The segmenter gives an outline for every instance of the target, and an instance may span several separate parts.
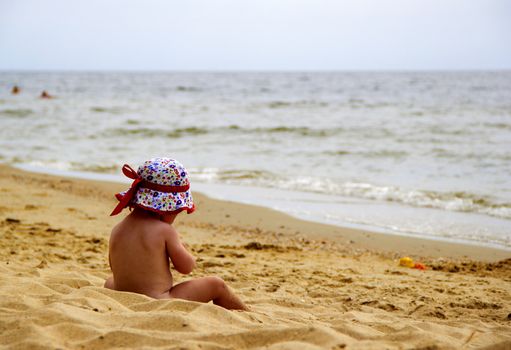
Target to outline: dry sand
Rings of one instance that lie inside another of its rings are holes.
[[[217,275],[225,279],[251,307],[251,312],[232,312],[213,305],[176,300],[155,300],[142,295],[104,289],[102,285],[109,272],[107,260],[107,245],[110,229],[124,214],[113,218],[107,217],[115,202],[112,194],[125,185],[62,178],[25,172],[0,165],[0,348],[70,349],[121,348],[143,348],[242,349],[251,348],[298,349],[511,349],[511,252],[377,234],[309,223],[263,208],[218,201],[196,194],[197,212],[188,216],[182,213],[176,226],[197,257],[198,266],[191,276],[175,275],[177,282],[198,276]],[[423,271],[399,267],[396,258],[406,253],[426,263],[430,269]]]

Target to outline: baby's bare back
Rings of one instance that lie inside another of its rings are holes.
[[[114,289],[139,293],[157,298],[162,294],[168,292],[172,285],[172,277],[169,267],[169,257],[166,250],[166,244],[164,231],[168,229],[169,225],[157,220],[129,215],[112,230],[109,245],[109,259],[114,278]]]

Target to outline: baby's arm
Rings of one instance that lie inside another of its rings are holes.
[[[165,233],[166,249],[169,256],[173,264],[177,271],[184,274],[188,274],[194,269],[195,265],[195,259],[186,249],[180,241],[177,231],[171,226],[169,226]]]

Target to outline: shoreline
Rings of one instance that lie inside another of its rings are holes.
[[[390,201],[372,200],[366,198],[348,197],[312,192],[303,192],[280,188],[268,188],[249,185],[210,182],[192,178],[194,192],[198,192],[215,199],[264,207],[281,212],[302,220],[334,226],[395,236],[414,238],[511,251],[511,245],[506,228],[508,223],[505,219],[488,216],[478,213],[469,213],[457,211],[444,210],[437,208],[408,206]],[[121,183],[130,183],[127,179],[120,174],[60,169],[24,163],[5,164],[25,171],[74,178]]]
[[[511,250],[466,243],[453,242],[437,239],[432,239],[377,232],[355,228],[351,228],[305,220],[296,217],[280,211],[261,206],[212,198],[192,189],[196,203],[204,203],[203,209],[199,204],[197,213],[191,216],[181,216],[180,220],[186,223],[207,223],[219,226],[234,226],[248,229],[265,231],[319,241],[328,241],[343,245],[352,250],[365,251],[389,255],[395,258],[402,256],[411,256],[423,259],[438,259],[436,258],[474,260],[488,262],[498,261],[511,257]],[[40,171],[32,171],[5,164],[0,164],[0,171],[5,177],[5,173],[46,177],[59,181],[63,179],[82,184],[94,184],[111,193],[112,206],[114,202],[113,195],[116,191],[124,190],[129,182],[124,183],[113,176],[111,181],[70,176],[69,174],[57,175]]]

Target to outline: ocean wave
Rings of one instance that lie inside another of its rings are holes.
[[[511,124],[501,123],[485,123],[483,124],[485,127],[498,129],[511,130]]]
[[[270,109],[275,109],[288,108],[293,107],[293,108],[316,107],[325,107],[329,105],[328,103],[323,101],[307,100],[290,101],[286,101],[274,100],[276,101],[271,101],[266,103],[265,106]]]
[[[110,136],[131,136],[135,135],[143,137],[156,137],[173,138],[177,138],[185,136],[206,134],[209,132],[208,129],[195,127],[189,127],[187,128],[179,128],[170,130],[147,128],[115,128],[109,129],[103,132],[103,136],[109,137]]]
[[[119,114],[123,112],[123,109],[119,107],[103,107],[95,106],[90,108],[90,111],[97,113],[102,113]]]
[[[30,109],[20,108],[22,109],[6,109],[0,110],[0,115],[8,116],[12,117],[16,117],[21,118],[26,117],[34,113],[34,111]]]
[[[31,167],[42,169],[51,169],[61,171],[72,171],[91,173],[111,174],[119,171],[121,168],[121,164],[101,163],[84,164],[80,162],[66,161],[52,159],[46,160],[29,160],[18,157],[14,157],[6,160],[7,164],[25,165]],[[5,159],[0,154],[0,159]]]
[[[430,126],[428,132],[432,135],[440,135],[455,136],[459,136],[461,135],[466,136],[473,135],[476,131],[468,129],[467,128],[463,129],[453,127],[439,126]]]
[[[328,155],[335,156],[342,156],[346,155],[353,154],[353,152],[345,150],[339,150],[335,151],[325,151],[324,153]]]
[[[307,137],[328,137],[338,135],[345,130],[341,128],[318,129],[305,127],[293,127],[285,126],[265,127],[247,128],[234,124],[227,126],[210,128],[198,127],[192,127],[169,129],[171,130],[151,128],[121,127],[108,129],[103,132],[103,136],[129,136],[138,135],[144,137],[158,137],[177,138],[185,136],[189,136],[211,134],[227,134],[231,133],[240,134],[286,134]],[[139,125],[136,121],[129,119],[126,123],[130,125]]]
[[[332,156],[336,156],[355,155],[362,156],[365,158],[394,158],[396,159],[408,156],[409,154],[408,152],[402,151],[383,149],[384,150],[366,151],[350,151],[344,150],[330,151],[326,151],[322,153]]]
[[[270,173],[265,171],[257,170],[229,170],[219,171],[215,168],[192,168],[188,169],[195,179],[202,181],[211,181],[230,182],[238,180],[259,180],[264,181],[264,179],[272,179],[275,177]]]
[[[70,168],[74,170],[81,171],[99,173],[114,173],[120,169],[121,167],[118,165],[91,164],[89,165],[78,164],[71,163],[69,167]]]
[[[261,128],[249,129],[243,129],[247,132],[266,133],[283,133],[296,134],[302,136],[318,137],[322,137],[331,136],[342,132],[341,128],[320,129],[316,129],[305,127],[295,127],[280,126],[276,127]]]
[[[432,153],[435,157],[439,158],[454,159],[461,161],[466,160],[487,160],[494,159],[498,160],[507,161],[511,160],[511,156],[508,152],[502,151],[495,151],[491,153],[485,152],[487,153],[481,152],[482,153],[471,152],[455,151],[451,151],[441,148],[436,147],[432,149]]]
[[[202,90],[196,87],[190,86],[178,86],[174,89],[177,91],[182,92],[198,92]]]
[[[262,127],[251,128],[247,128],[236,125],[229,125],[231,126],[214,129],[210,130],[213,132],[234,131],[238,133],[249,134],[293,134],[298,136],[315,137],[326,137],[335,135],[343,132],[344,129],[335,127],[326,129],[318,128],[282,126]]]
[[[511,203],[499,203],[490,198],[466,192],[442,192],[412,189],[407,189],[395,186],[380,186],[367,183],[347,182],[338,182],[328,179],[301,177],[294,178],[281,176],[270,172],[255,170],[232,170],[222,171],[212,168],[205,169],[192,169],[191,172],[195,180],[202,181],[244,185],[269,187],[287,190],[318,193],[373,200],[393,202],[416,207],[441,209],[452,211],[478,213],[504,219],[511,219]]]
[[[393,202],[420,207],[442,209],[451,211],[470,212],[478,213],[506,219],[511,219],[511,203],[495,203],[489,198],[480,196],[466,192],[441,192],[411,189],[406,189],[395,186],[377,186],[365,183],[357,183],[350,182],[341,184],[330,184],[326,186],[318,186],[333,189],[340,194],[345,195],[363,198]]]

